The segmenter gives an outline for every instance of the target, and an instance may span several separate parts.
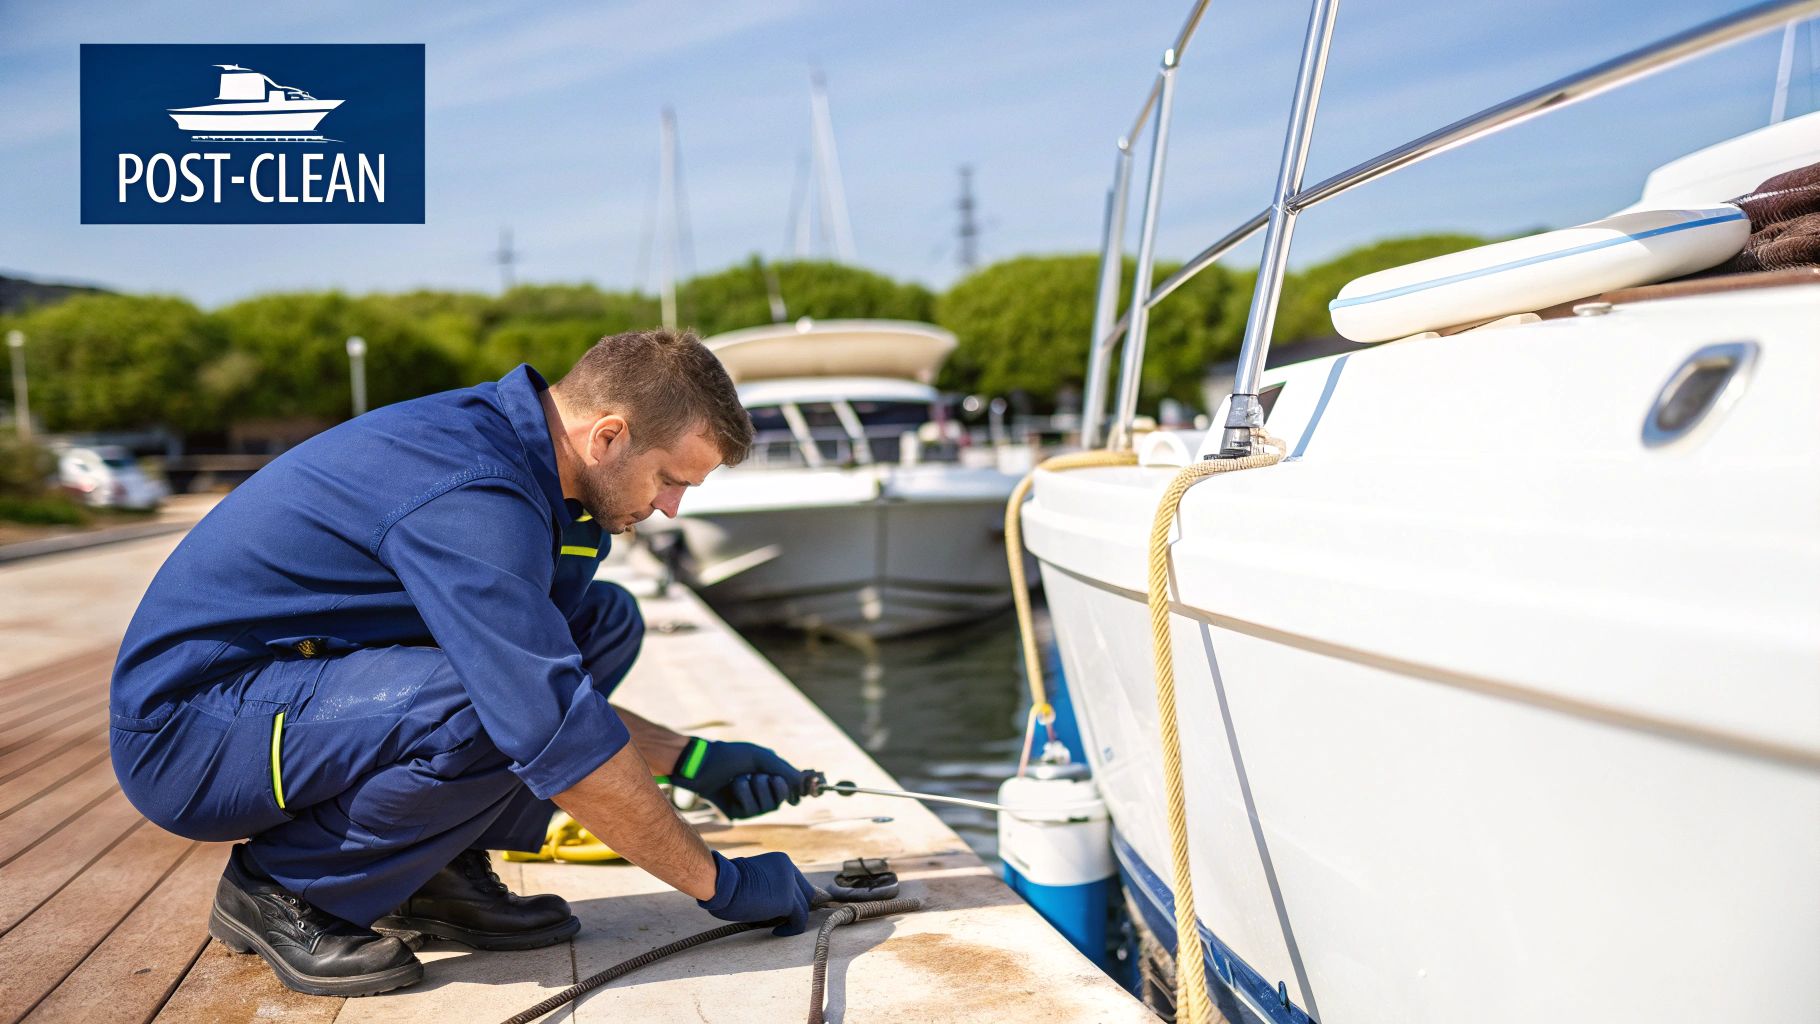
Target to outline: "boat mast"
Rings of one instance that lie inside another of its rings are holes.
[[[679,247],[681,208],[677,178],[677,146],[675,116],[672,108],[665,106],[662,111],[660,125],[660,171],[658,205],[660,260],[660,279],[659,284],[662,325],[672,330],[677,327],[676,281]]]
[[[826,91],[825,79],[818,69],[811,73],[812,87],[812,119],[815,165],[819,188],[824,233],[832,229],[834,255],[842,262],[853,263],[856,259],[849,216],[839,166]]]

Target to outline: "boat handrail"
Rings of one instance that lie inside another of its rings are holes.
[[[1174,73],[1209,1],[1197,0],[1171,48],[1131,131],[1118,139],[1118,162],[1107,202],[1101,270],[1082,411],[1081,446],[1097,448],[1104,411],[1111,348],[1124,339],[1120,378],[1108,448],[1126,448],[1135,411],[1149,311],[1174,291],[1260,231],[1266,231],[1265,246],[1240,354],[1221,453],[1224,458],[1249,454],[1252,428],[1263,425],[1257,392],[1280,297],[1294,217],[1353,188],[1550,111],[1557,110],[1752,35],[1820,13],[1820,0],[1771,0],[1707,22],[1506,100],[1393,148],[1304,189],[1301,180],[1339,0],[1313,0],[1273,203],[1199,252],[1152,290],[1150,277]],[[1133,142],[1152,111],[1155,115],[1149,182],[1130,308],[1114,319],[1122,271],[1124,220]]]

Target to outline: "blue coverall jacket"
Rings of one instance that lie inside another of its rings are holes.
[[[251,837],[248,853],[261,869],[310,902],[361,925],[389,912],[463,848],[538,848],[552,808],[547,799],[578,782],[628,743],[629,733],[606,699],[635,657],[644,627],[625,590],[592,580],[609,538],[562,495],[537,372],[522,365],[499,381],[384,407],[329,430],[279,457],[226,497],[180,544],[151,583],[126,634],[112,680],[110,740],[115,770],[125,794],[148,819],[177,834],[210,841]]]

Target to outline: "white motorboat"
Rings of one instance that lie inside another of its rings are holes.
[[[1002,555],[1004,502],[1030,460],[1019,449],[957,447],[932,380],[956,342],[953,334],[930,325],[895,320],[805,320],[726,333],[706,340],[738,385],[757,430],[754,452],[740,468],[718,470],[686,497],[677,522],[685,546],[677,561],[682,575],[736,626],[781,625],[882,638],[964,621],[1004,607],[1010,602],[1009,575]],[[665,529],[658,516],[642,532]]]
[[[181,130],[200,133],[215,140],[239,137],[291,136],[315,131],[321,120],[345,101],[317,99],[305,90],[279,84],[259,72],[236,65],[215,65],[220,68],[217,102],[191,107],[171,108],[167,111]]]
[[[1110,347],[1125,337],[1112,444],[1136,448],[1139,464],[1037,472],[1023,532],[1037,559],[1092,770],[1113,815],[1118,863],[1157,977],[1172,975],[1181,882],[1174,874],[1148,591],[1148,537],[1165,489],[1182,467],[1284,445],[1280,463],[1207,477],[1185,492],[1168,546],[1168,606],[1192,887],[1209,986],[1234,1019],[1441,1022],[1802,1020],[1820,997],[1820,509],[1820,268],[1704,278],[1623,288],[1601,283],[1556,297],[1416,330],[1380,346],[1262,372],[1294,217],[1320,202],[1435,153],[1717,46],[1820,11],[1813,1],[1755,6],[1498,105],[1305,189],[1301,178],[1337,0],[1316,0],[1273,203],[1153,290],[1149,274],[1174,68],[1206,4],[1197,4],[1151,92],[1153,163],[1130,314],[1117,326],[1118,248],[1131,148],[1121,147],[1085,422],[1090,437],[1103,420]],[[1236,385],[1211,432],[1129,436],[1147,312],[1177,285],[1262,229],[1266,246]],[[1820,113],[1724,142],[1657,170],[1633,211],[1683,208],[1685,225],[1726,222],[1720,206],[1776,173],[1820,161]],[[1516,289],[1563,249],[1520,266],[1491,252],[1478,271],[1409,267],[1400,286],[1362,289],[1371,301],[1492,278]],[[1602,255],[1648,263],[1672,235],[1638,231],[1598,245]]]

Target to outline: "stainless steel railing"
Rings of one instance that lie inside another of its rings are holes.
[[[1110,447],[1125,447],[1135,410],[1149,310],[1187,281],[1263,229],[1265,245],[1222,439],[1222,457],[1249,453],[1251,428],[1263,424],[1257,393],[1281,291],[1296,215],[1355,187],[1552,110],[1559,109],[1738,40],[1820,12],[1820,0],[1782,0],[1754,5],[1651,44],[1488,108],[1383,153],[1309,187],[1300,185],[1339,0],[1313,0],[1273,203],[1213,243],[1152,289],[1149,274],[1162,181],[1173,73],[1208,4],[1198,0],[1174,43],[1130,133],[1118,139],[1119,161],[1108,203],[1101,275],[1083,406],[1082,439],[1084,447],[1097,446],[1104,416],[1105,380],[1112,346],[1125,341]],[[1130,309],[1114,323],[1111,318],[1122,270],[1124,214],[1133,139],[1154,108],[1156,116],[1137,275]]]

